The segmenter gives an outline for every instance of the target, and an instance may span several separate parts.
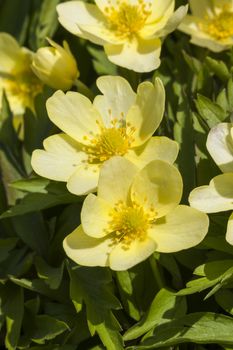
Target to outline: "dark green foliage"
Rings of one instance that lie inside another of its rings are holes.
[[[45,106],[46,99],[54,92],[46,87],[35,101],[35,112],[27,110],[24,116],[24,140],[20,139],[19,134],[13,127],[13,117],[7,100],[4,94],[0,119],[0,331],[0,349],[14,350],[18,349],[43,350],[119,350],[123,349],[134,350],[152,349],[181,350],[233,349],[233,248],[225,240],[226,223],[230,213],[210,215],[211,226],[208,235],[198,247],[173,254],[154,254],[151,258],[128,271],[114,272],[107,268],[89,268],[77,266],[66,258],[62,245],[63,239],[80,224],[80,214],[83,198],[75,196],[68,192],[65,184],[41,178],[33,173],[29,159],[34,149],[42,147],[43,140],[58,131],[48,118]],[[233,110],[233,78],[232,73],[233,51],[215,54],[189,44],[188,37],[177,31],[166,39],[163,45],[161,66],[155,73],[141,75],[119,68],[109,62],[102,48],[72,36],[59,26],[55,8],[61,0],[0,0],[0,31],[10,32],[24,45],[34,51],[46,43],[47,36],[61,43],[64,39],[68,41],[81,71],[81,81],[74,88],[91,98],[97,94],[96,78],[102,74],[121,75],[127,78],[134,88],[142,80],[153,80],[157,75],[162,79],[166,90],[166,109],[164,119],[156,134],[171,137],[179,143],[180,151],[176,164],[183,176],[184,188],[182,202],[188,204],[188,194],[194,187],[208,183],[212,177],[221,173],[206,150],[206,139],[210,128],[219,123],[231,121]],[[177,6],[187,2],[182,0],[177,2]]]

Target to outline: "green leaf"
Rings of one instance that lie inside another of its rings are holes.
[[[220,306],[221,307],[228,313],[232,315],[233,315],[233,292],[229,289],[221,289],[223,290],[219,290],[215,295],[215,299]]]
[[[29,21],[29,15],[31,0],[17,0],[7,0],[0,4],[1,5],[0,10],[0,32],[7,32],[15,36],[22,43],[24,42]]]
[[[30,41],[33,46],[33,47],[37,48],[41,47],[42,46],[48,46],[46,39],[46,37],[52,38],[58,26],[58,19],[56,10],[56,6],[59,4],[60,0],[43,0],[42,3],[40,11],[36,25],[36,27],[33,32],[31,29],[30,36]],[[36,47],[35,47],[35,43],[36,43]]]
[[[227,94],[229,106],[230,111],[232,112],[233,110],[233,78],[232,75],[228,82],[227,87]]]
[[[193,127],[192,116],[190,112],[190,108],[187,101],[187,98],[182,91],[180,91],[179,106],[176,117],[177,121],[174,126],[174,139],[180,144],[180,149],[177,161],[179,169],[183,176],[184,181],[184,185],[183,198],[186,202],[190,192],[195,186],[195,170],[196,168],[195,163],[194,132]]]
[[[150,260],[147,260],[133,267],[127,271],[122,271],[116,272],[116,279],[117,285],[120,295],[120,299],[123,305],[124,310],[129,316],[137,321],[141,318],[142,314],[147,310],[150,304],[153,299],[155,294],[159,290],[151,267]],[[147,286],[146,291],[144,286]]]
[[[11,187],[24,192],[37,193],[45,193],[49,192],[46,189],[46,188],[50,182],[50,180],[44,178],[36,177],[34,178],[26,179],[22,179],[15,181],[8,185]]]
[[[90,331],[93,336],[95,332],[97,332],[102,342],[108,350],[119,350],[123,349],[123,342],[119,332],[120,327],[111,310],[114,309],[119,309],[120,305],[117,299],[112,293],[110,282],[111,282],[111,276],[108,270],[101,268],[93,268],[79,267],[74,269],[69,268],[70,280],[70,296],[78,313],[81,309],[83,303],[85,303],[87,312],[87,319]]]
[[[19,286],[29,290],[40,294],[46,296],[52,300],[56,300],[60,302],[66,302],[68,297],[67,290],[63,287],[65,286],[60,286],[58,290],[54,290],[50,289],[48,285],[43,280],[39,279],[34,279],[30,280],[25,278],[21,278],[10,277],[10,280]]]
[[[137,305],[137,302],[134,293],[135,292],[134,285],[134,280],[136,276],[135,276],[129,271],[118,271],[120,272],[116,272],[116,276],[120,294],[124,307],[125,311],[129,313],[130,317],[131,317],[136,320],[140,320],[140,311]]]
[[[49,234],[41,213],[31,213],[27,214],[13,217],[12,220],[13,226],[16,233],[21,239],[23,242],[40,255],[45,256],[47,253],[49,242]]]
[[[23,198],[19,203],[12,207],[0,216],[0,220],[2,218],[14,217],[15,216],[22,215],[33,212],[38,211],[52,207],[63,204],[69,204],[67,203],[77,202],[78,197],[69,193],[63,193],[58,194],[46,193],[48,194],[40,193],[30,193]]]
[[[60,263],[64,258],[64,252],[63,248],[62,243],[67,234],[73,231],[76,227],[80,225],[80,217],[79,213],[81,212],[81,204],[83,203],[75,203],[65,207],[61,214],[57,218],[56,227],[56,231],[54,236],[50,243],[49,248],[49,261],[54,264]]]
[[[88,46],[88,51],[91,55],[93,58],[93,65],[95,70],[98,74],[99,75],[103,75],[107,74],[112,75],[117,75],[117,69],[115,65],[109,61],[104,51],[100,49],[98,49],[93,46]]]
[[[4,261],[9,255],[9,253],[15,246],[18,241],[18,238],[14,237],[10,238],[2,239],[0,239],[0,262]]]
[[[207,123],[210,128],[222,121],[224,121],[227,116],[225,112],[222,107],[212,101],[208,98],[199,94],[196,101],[195,102],[196,107],[199,113],[203,119]]]
[[[220,260],[218,261],[211,261],[199,266],[199,267],[194,270],[194,274],[198,275],[203,277],[188,282],[186,288],[179,291],[176,295],[186,295],[191,294],[202,291],[208,288],[216,286],[211,292],[207,294],[206,298],[207,298],[216,292],[220,288],[229,282],[229,281],[233,276],[233,260]]]
[[[19,140],[17,135],[13,126],[13,115],[10,109],[10,107],[7,99],[5,93],[3,93],[2,98],[0,120],[0,145],[3,146],[4,144],[4,148],[7,153],[7,155],[15,166],[19,166],[20,156],[19,150],[20,148]]]
[[[126,341],[138,338],[156,326],[165,322],[168,320],[176,318],[181,316],[185,314],[186,310],[186,305],[185,298],[181,297],[177,297],[174,292],[172,292],[166,289],[161,289],[157,294],[152,302],[150,307],[143,318],[136,324],[128,330],[126,332],[124,335],[124,340]]]
[[[8,279],[9,275],[14,275],[15,277],[19,277],[28,272],[28,271],[31,267],[33,262],[33,257],[34,253],[32,252],[28,252],[28,248],[24,246],[19,248],[14,249],[9,252],[9,256],[0,264],[0,278],[3,279]]]
[[[55,338],[55,337],[69,329],[68,325],[64,322],[56,319],[48,315],[37,315],[32,321],[32,326],[30,330],[30,336],[32,340],[33,341],[39,344],[44,344],[46,340],[50,340]]]
[[[31,110],[27,110],[24,116],[24,146],[28,154],[30,155],[34,149],[43,148],[43,140],[50,135],[53,126],[47,115],[46,104],[47,99],[53,94],[53,90],[47,87],[45,87],[42,93],[36,96],[34,101],[35,105],[35,115]]]
[[[35,262],[35,263],[37,270],[38,277],[45,280],[45,283],[52,289],[56,289],[60,286],[62,279],[63,275],[64,263],[61,264],[61,266],[56,268],[49,265],[39,256],[37,256]]]
[[[7,152],[4,148],[4,152],[0,147],[0,165],[1,173],[2,191],[4,191],[5,197],[6,199],[6,203],[1,202],[2,209],[7,206],[8,208],[8,205],[14,205],[18,199],[22,198],[23,196],[22,192],[19,191],[9,186],[9,184],[13,181],[20,179],[22,176],[21,172],[17,168],[16,170],[15,164],[12,164],[12,160],[8,157]]]
[[[24,311],[24,302],[23,289],[14,285],[10,284],[4,288],[4,297],[3,312],[5,316],[6,320],[6,330],[5,345],[8,350],[12,350],[16,349],[19,340]]]
[[[233,324],[233,318],[220,314],[208,312],[198,312],[196,313],[190,314],[173,321],[169,322],[157,327],[154,332],[154,335],[144,341],[139,345],[126,348],[129,350],[138,350],[155,349],[167,346],[173,346],[177,344],[191,342],[201,344],[207,344],[211,343],[218,344],[226,344],[233,345],[233,334],[232,330]]]
[[[216,60],[210,57],[207,57],[205,61],[206,64],[210,71],[212,72],[220,79],[224,82],[226,82],[230,77],[230,73],[226,65],[223,61],[219,60]]]

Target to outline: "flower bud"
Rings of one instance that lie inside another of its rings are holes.
[[[52,47],[43,47],[38,49],[34,56],[32,64],[32,69],[37,76],[46,84],[54,89],[69,90],[73,84],[75,80],[79,75],[79,73],[75,59],[71,52],[67,42],[63,41],[63,47],[59,45],[50,39],[47,39],[51,46]]]

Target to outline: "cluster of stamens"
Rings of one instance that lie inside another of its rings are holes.
[[[217,15],[213,18],[206,17],[205,22],[204,21],[199,24],[200,29],[207,33],[214,38],[218,40],[223,40],[233,36],[233,12],[228,10],[224,10],[219,14]]]
[[[24,106],[30,107],[35,96],[42,91],[43,84],[42,86],[42,84],[29,68],[29,69],[12,75],[4,79],[4,83],[6,91],[9,91],[10,95],[17,96],[22,102]]]
[[[152,6],[151,2],[146,2],[143,0],[139,0],[135,5],[129,4],[127,2],[119,0],[116,5],[112,5],[110,0],[109,1],[109,5],[105,9],[105,15],[107,18],[110,30],[114,31],[116,35],[122,38],[131,37],[139,32],[143,27],[148,17],[151,13],[151,6]]]
[[[116,204],[112,212],[110,213],[111,219],[109,223],[110,230],[115,234],[113,241],[113,245],[114,245],[120,242],[124,249],[128,249],[131,243],[136,240],[141,241],[145,240],[148,230],[155,219],[156,214],[154,209],[147,211],[144,210],[143,206],[135,202],[128,206],[122,201],[116,202]]]
[[[134,141],[133,134],[135,131],[135,127],[131,126],[130,123],[125,123],[124,118],[120,119],[112,119],[110,127],[106,127],[101,124],[97,119],[96,122],[99,127],[100,132],[96,135],[89,131],[89,136],[84,136],[85,141],[88,141],[88,146],[83,147],[84,152],[88,154],[87,164],[98,164],[103,162],[114,156],[122,156],[126,154],[132,143]]]

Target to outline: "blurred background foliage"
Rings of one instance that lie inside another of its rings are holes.
[[[176,350],[233,349],[233,247],[225,242],[225,231],[228,213],[211,215],[211,223],[208,235],[198,247],[174,254],[155,254],[148,260],[126,272],[113,272],[106,268],[89,268],[76,266],[64,256],[62,241],[80,222],[80,211],[83,198],[69,194],[64,184],[37,177],[32,171],[29,158],[33,150],[42,146],[43,139],[57,131],[49,121],[45,107],[45,101],[54,92],[47,87],[35,101],[35,114],[27,110],[24,116],[24,140],[20,139],[12,124],[13,117],[5,96],[0,117],[0,327],[0,349],[86,350],[157,349]],[[115,66],[109,62],[101,48],[71,35],[59,26],[55,9],[60,0],[0,0],[0,30],[12,34],[23,45],[34,51],[46,44],[46,37],[52,37],[56,42],[68,41],[77,60],[82,80],[96,95],[95,79],[102,74],[121,75],[127,78],[134,88],[143,80],[153,80],[158,75],[166,87],[166,113],[157,134],[170,136],[179,142],[180,150],[177,164],[183,176],[184,184],[183,203],[187,203],[188,194],[197,185],[207,184],[212,177],[220,173],[207,151],[205,143],[209,129],[220,122],[231,120],[233,109],[233,79],[232,75],[233,51],[216,54],[189,44],[189,37],[177,31],[165,39],[162,51],[162,64],[154,74],[141,75]],[[177,0],[177,6],[187,2]]]

